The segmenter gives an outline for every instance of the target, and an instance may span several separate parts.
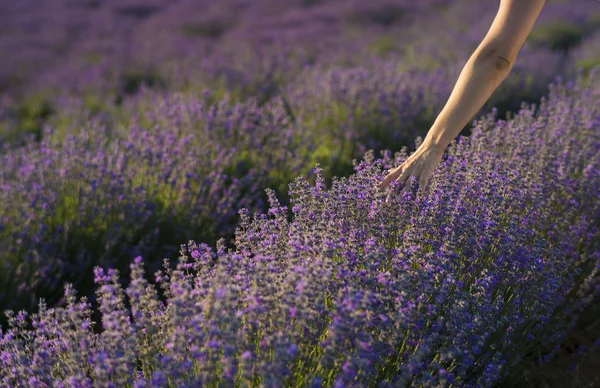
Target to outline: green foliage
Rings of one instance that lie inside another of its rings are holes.
[[[120,92],[117,96],[117,103],[121,102],[125,96],[133,95],[139,92],[142,85],[152,88],[166,88],[166,83],[162,77],[155,72],[149,70],[145,71],[141,70],[129,70],[122,73],[119,80]]]
[[[600,66],[600,54],[596,54],[595,56],[592,56],[588,58],[582,59],[576,62],[576,66],[577,68],[581,68],[586,72],[590,71],[593,67]]]
[[[388,4],[377,8],[363,9],[354,9],[347,14],[346,18],[350,23],[358,25],[379,25],[384,27],[388,27],[399,22],[405,18],[407,13],[403,7],[396,5]]]
[[[384,35],[379,37],[369,44],[367,48],[369,52],[376,56],[380,57],[384,57],[389,54],[400,53],[404,53],[410,50],[411,46],[410,45],[406,46],[402,40],[397,37]]]
[[[103,58],[101,53],[96,52],[86,55],[84,58],[85,63],[90,65],[99,64]]]
[[[498,110],[497,118],[505,120],[519,111],[523,102],[536,103],[540,101],[543,96],[547,94],[547,88],[543,88],[539,86],[542,82],[531,74],[520,75],[515,73],[508,77],[496,90],[482,108],[481,113],[489,111],[494,107]]]
[[[580,26],[573,22],[567,21],[557,21],[549,21],[534,28],[528,36],[527,41],[536,47],[540,47],[549,48],[553,50],[567,50],[579,44],[584,32],[584,26]]]
[[[44,122],[54,113],[54,109],[49,99],[45,94],[40,92],[40,93],[30,95],[22,99],[12,106],[7,107],[8,114],[8,118],[0,122],[0,142],[8,142],[12,144],[18,145],[24,142],[29,135],[34,135],[37,141],[41,140],[43,127]]]
[[[47,97],[40,95],[34,95],[29,97],[16,107],[16,113],[21,125],[20,124],[21,129],[41,136],[41,121],[51,115],[54,111],[52,106]]]
[[[186,23],[181,26],[181,31],[184,35],[191,36],[196,36],[210,38],[215,39],[219,38],[232,28],[234,24],[232,21],[220,19],[214,19],[216,20],[211,20],[201,23]]]
[[[310,173],[316,163],[318,163],[323,167],[325,179],[329,182],[333,176],[344,176],[352,172],[352,159],[356,157],[353,152],[355,146],[353,142],[346,141],[343,130],[348,124],[348,120],[351,110],[344,104],[333,102],[330,106],[313,115],[308,115],[304,117],[301,125],[317,139],[312,148],[305,149],[301,151],[303,156],[308,160],[299,174],[305,175]]]

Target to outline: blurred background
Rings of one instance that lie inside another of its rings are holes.
[[[227,93],[237,100],[255,96],[261,104],[284,93],[291,94],[311,83],[305,94],[322,95],[321,84],[335,82],[324,78],[327,71],[353,68],[368,72],[380,72],[387,68],[396,72],[414,70],[435,76],[419,92],[445,98],[463,64],[486,33],[499,5],[498,1],[481,2],[472,0],[375,0],[371,1],[341,0],[77,0],[14,1],[0,0],[0,88],[2,107],[0,114],[0,138],[15,141],[28,132],[41,136],[42,124],[64,105],[66,96],[82,99],[84,107],[95,113],[122,103],[145,86],[159,92],[210,89],[217,98]],[[548,82],[558,74],[569,74],[577,67],[590,68],[599,62],[600,7],[596,0],[549,0],[516,63],[511,78],[485,109],[495,106],[502,112],[518,109],[521,100],[538,100]]]

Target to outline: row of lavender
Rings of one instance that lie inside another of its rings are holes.
[[[245,46],[259,47],[272,45],[277,41],[296,46],[328,41],[339,43],[345,30],[364,27],[371,28],[407,25],[418,11],[436,5],[443,6],[453,3],[443,0],[432,0],[416,3],[404,0],[386,0],[372,4],[351,0],[289,0],[285,1],[263,0],[225,0],[217,2],[209,0],[184,0],[176,1],[154,0],[49,0],[41,4],[33,0],[17,2],[0,1],[0,53],[10,53],[1,64],[0,79],[6,84],[24,82],[23,78],[40,78],[32,83],[37,89],[41,86],[78,88],[94,81],[106,82],[112,69],[117,73],[134,68],[161,71],[165,63],[190,59],[199,61],[215,52],[237,51],[238,57],[247,54],[239,51]]]
[[[213,243],[223,236],[231,246],[240,208],[265,211],[267,200],[262,188],[272,187],[287,205],[287,186],[297,175],[310,175],[315,162],[320,164],[328,181],[334,176],[344,176],[352,172],[352,162],[369,150],[397,149],[424,134],[444,104],[464,61],[440,56],[441,52],[432,49],[426,59],[445,62],[444,67],[426,68],[424,58],[411,63],[407,51],[399,57],[358,59],[367,55],[338,55],[344,67],[318,62],[296,74],[293,82],[284,82],[276,72],[272,75],[281,82],[260,84],[271,97],[235,100],[231,86],[198,92],[196,87],[181,93],[144,88],[117,106],[109,104],[99,110],[90,110],[86,100],[68,98],[48,122],[49,126],[39,142],[26,138],[24,147],[4,146],[1,152],[0,191],[0,248],[2,252],[0,283],[0,309],[35,309],[39,297],[44,296],[51,306],[64,302],[62,284],[70,281],[85,295],[93,294],[92,266],[97,265],[116,267],[127,276],[129,258],[142,254],[152,271],[158,268],[163,257],[174,258],[179,242],[193,239]],[[520,53],[519,62],[483,111],[492,106],[515,109],[515,101],[540,99],[555,75],[566,70],[564,55],[528,44]],[[475,43],[474,38],[466,40],[463,48]],[[447,23],[455,18],[450,12]]]
[[[149,32],[164,24],[158,13],[138,35],[149,37],[151,66],[141,66],[142,72],[123,78],[125,60],[115,52],[134,53],[129,45],[104,53],[98,66],[79,66],[77,61],[58,62],[33,80],[27,93],[49,87],[53,95],[65,87],[82,101],[35,99],[15,110],[11,96],[0,108],[2,118],[32,118],[25,127],[15,127],[17,135],[39,127],[41,117],[51,123],[40,144],[25,138],[23,149],[6,146],[1,150],[0,195],[0,309],[34,309],[40,296],[51,306],[64,305],[63,284],[70,281],[84,295],[93,296],[93,266],[114,267],[128,278],[130,258],[143,255],[150,274],[159,268],[161,258],[174,256],[178,243],[192,239],[212,243],[221,237],[231,237],[238,221],[238,208],[265,211],[267,200],[262,188],[273,187],[287,205],[287,184],[299,175],[307,175],[316,162],[321,163],[326,180],[352,172],[352,159],[361,157],[366,150],[396,149],[423,135],[446,99],[463,63],[489,25],[494,9],[469,2],[438,2],[434,12],[426,13],[390,0],[383,12],[353,4],[335,13],[340,4],[317,2],[274,23],[253,43],[253,32],[246,36],[243,29],[219,36],[211,54],[192,46],[174,44],[176,37],[158,44]],[[566,5],[550,1],[511,74],[485,108],[515,109],[523,98],[533,102],[546,93],[547,85],[558,74],[572,75],[575,65],[588,69],[597,63],[597,15],[586,1]],[[178,15],[193,17],[194,2],[182,2]],[[194,47],[182,57],[160,51],[174,47]],[[445,33],[422,35],[423,24],[437,25]],[[317,47],[302,45],[324,35],[324,28],[334,27]],[[162,66],[176,59],[185,59],[174,73]],[[341,15],[358,29],[342,27],[332,22]],[[122,45],[123,40],[105,36],[107,45]],[[382,17],[394,9],[402,9],[394,20]],[[285,39],[262,48],[261,44],[283,35]],[[85,36],[90,48],[101,41]],[[0,5],[28,8],[26,2]],[[116,86],[119,95],[134,95],[113,101]],[[110,22],[102,34],[118,30]],[[101,2],[89,9],[107,10]],[[578,46],[578,37],[585,32],[587,38]],[[139,88],[139,82],[146,82],[151,89]],[[244,44],[256,51],[243,51]],[[310,21],[322,24],[316,29]],[[270,8],[268,0],[261,7]]]
[[[41,4],[33,0],[17,2],[0,1],[0,53],[10,53],[2,63],[2,81],[7,84],[32,77],[53,88],[88,83],[113,69],[121,70],[134,68],[162,70],[161,65],[169,62],[205,58],[214,52],[239,51],[244,46],[268,46],[278,42],[293,46],[302,46],[320,55],[339,44],[348,43],[363,34],[374,36],[390,29],[405,42],[429,44],[441,50],[443,38],[452,39],[453,46],[478,43],[490,24],[497,5],[479,4],[468,1],[429,0],[416,3],[404,0],[389,0],[365,3],[355,0],[301,0],[273,1],[225,0],[217,2],[204,0],[182,0],[173,2],[162,0],[139,1],[93,0],[49,0]],[[541,15],[531,43],[560,48],[572,46],[583,35],[587,35],[599,25],[598,6],[585,0],[568,1],[549,0]],[[440,33],[428,29],[428,34],[423,34],[423,25],[434,26]],[[41,83],[34,81],[32,86],[39,88]],[[464,47],[453,47],[458,52]]]
[[[265,187],[271,187],[287,202],[287,185],[298,175],[312,175],[310,170],[319,162],[328,181],[334,176],[345,176],[352,172],[352,161],[361,157],[368,150],[398,149],[426,131],[443,105],[460,70],[460,64],[437,70],[403,69],[398,61],[373,59],[368,66],[333,69],[315,67],[269,101],[261,104],[256,97],[238,102],[207,89],[202,92],[162,93],[149,89],[100,114],[86,110],[83,101],[71,99],[50,121],[40,142],[30,137],[22,148],[5,146],[0,152],[0,249],[3,253],[0,281],[0,309],[34,309],[41,295],[52,305],[61,300],[63,281],[71,282],[86,295],[94,294],[91,269],[95,265],[112,266],[127,274],[129,259],[141,254],[155,271],[164,257],[174,258],[179,242],[194,239],[213,243],[224,237],[230,244],[238,220],[237,209],[266,210]],[[516,67],[492,102],[498,104],[517,97],[505,91],[515,90],[541,95],[558,70],[559,55],[523,51],[523,64]],[[543,72],[533,68],[540,60],[548,63]],[[533,70],[539,74],[533,82],[527,75]]]
[[[274,97],[304,74],[307,67],[330,68],[368,66],[371,58],[378,57],[397,60],[403,69],[411,67],[427,70],[460,66],[484,36],[497,8],[484,3],[434,0],[419,3],[396,0],[369,2],[330,0],[321,1],[291,0],[287,2],[230,0],[217,2],[198,0],[170,2],[155,0],[151,2],[101,0],[85,1],[49,0],[42,7],[35,1],[28,0],[21,2],[0,2],[0,57],[0,83],[5,85],[0,107],[0,141],[13,141],[24,132],[41,134],[41,123],[63,106],[56,95],[65,94],[83,98],[88,108],[101,111],[137,93],[142,83],[161,91],[198,90],[207,87],[219,94],[229,93],[239,99],[256,95],[262,102]],[[599,39],[600,12],[596,3],[585,0],[566,2],[555,0],[548,2],[524,48],[534,58],[518,60],[534,70],[557,71],[564,75],[579,67],[589,68],[598,64],[597,50]],[[520,93],[521,88],[504,86],[507,92],[506,101],[539,100],[540,93]],[[548,83],[535,72],[524,72],[524,77],[533,78],[544,87]],[[422,26],[433,26],[424,34]]]
[[[0,381],[7,386],[87,386],[182,387],[223,385],[366,386],[380,381],[380,386],[490,386],[499,383],[511,385],[509,372],[525,358],[541,356],[549,360],[583,308],[600,295],[600,147],[600,72],[597,67],[586,79],[552,85],[550,95],[538,106],[526,106],[510,121],[497,120],[491,115],[476,124],[471,136],[453,143],[435,172],[427,192],[414,198],[409,193],[387,205],[376,188],[384,168],[404,161],[406,149],[392,158],[388,151],[377,161],[369,151],[349,178],[335,178],[329,190],[320,167],[314,186],[300,176],[290,187],[292,221],[272,190],[268,190],[269,211],[251,216],[248,208],[239,211],[242,219],[235,236],[236,251],[226,250],[223,239],[215,247],[191,242],[183,246],[175,269],[167,261],[155,277],[168,300],[160,302],[157,289],[145,280],[141,256],[131,262],[131,282],[125,291],[118,282],[119,271],[94,269],[103,333],[94,334],[90,306],[84,299],[77,303],[73,287],[66,285],[66,308],[50,309],[41,301],[39,314],[33,316],[33,329],[27,329],[28,313],[10,314],[10,328],[0,333]],[[87,155],[80,162],[82,167],[104,157],[127,172],[128,156]],[[167,134],[160,146],[171,149],[174,157],[184,153],[183,146]],[[141,165],[151,162],[149,151],[134,158]],[[137,138],[150,139],[140,132],[126,146],[135,150]],[[169,168],[167,164],[152,167],[158,171]]]

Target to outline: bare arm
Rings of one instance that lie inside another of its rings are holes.
[[[455,86],[446,104],[431,128],[424,141],[438,147],[445,148],[461,131],[488,99],[493,92],[508,75],[520,49],[533,26],[546,0],[501,0],[498,12],[487,34],[472,55],[462,70]]]
[[[546,0],[500,0],[499,10],[487,34],[465,65],[447,102],[419,147],[402,165],[390,170],[379,185],[379,189],[383,189],[395,180],[401,185],[411,177],[419,181],[419,190],[422,191],[427,183],[429,176],[441,159],[445,149],[484,104],[493,92],[508,75],[520,49],[533,26]],[[406,185],[403,191],[410,189],[410,185]],[[388,193],[387,202],[391,199]]]

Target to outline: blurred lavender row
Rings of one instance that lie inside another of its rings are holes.
[[[144,84],[154,89],[173,91],[212,89],[217,95],[228,93],[242,99],[252,95],[265,102],[292,84],[302,87],[297,78],[313,67],[338,68],[370,66],[373,59],[393,59],[401,70],[413,66],[422,70],[459,69],[485,34],[496,11],[497,4],[477,3],[466,0],[432,0],[416,2],[400,0],[382,0],[374,2],[331,0],[244,1],[240,0],[117,1],[113,0],[49,0],[42,2],[27,0],[18,2],[2,1],[0,5],[0,86],[3,104],[0,110],[0,139],[13,142],[25,131],[41,136],[43,122],[61,107],[60,94],[82,98],[91,110],[102,110],[107,105],[120,105],[123,100],[137,93]],[[523,90],[520,85],[508,82],[502,88],[503,101],[491,101],[489,106],[516,111],[519,107],[505,101],[538,101],[556,71],[572,77],[577,67],[590,68],[599,63],[596,51],[600,13],[597,3],[588,0],[564,1],[548,1],[517,63],[520,77],[534,84]],[[542,90],[530,91],[531,86]]]

